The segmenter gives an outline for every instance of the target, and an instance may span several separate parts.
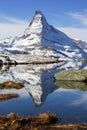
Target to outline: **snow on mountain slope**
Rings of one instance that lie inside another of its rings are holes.
[[[11,47],[13,43],[14,43],[17,38],[18,37],[12,38],[14,37],[8,37],[5,39],[0,40],[0,47],[6,48],[7,47]]]
[[[5,39],[0,40],[0,46],[3,45],[4,45],[8,46],[12,41],[12,37],[8,37]]]
[[[79,40],[74,40],[78,46],[82,48],[86,53],[87,51],[87,42]]]
[[[4,52],[8,54],[8,53],[15,54],[28,54],[25,56],[29,55],[31,57],[37,57],[38,60],[38,57],[42,57],[42,59],[43,61],[43,58],[52,59],[56,59],[54,58],[61,59],[65,59],[63,60],[71,59],[76,60],[81,59],[85,59],[87,58],[87,54],[83,51],[83,49],[76,45],[76,42],[75,42],[62,32],[56,29],[52,26],[48,24],[46,19],[44,15],[40,11],[36,11],[32,21],[31,22],[27,28],[26,28],[24,33],[23,36],[16,40],[14,40],[10,46],[4,49]]]
[[[0,53],[3,53],[1,54],[5,53],[6,55],[6,51],[8,55],[8,51],[7,48],[11,48],[12,47],[14,42],[19,39],[18,37],[14,37],[14,38],[10,36],[11,37],[8,37],[5,39],[0,40]]]

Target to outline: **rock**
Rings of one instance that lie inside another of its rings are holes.
[[[12,88],[19,89],[23,88],[23,84],[19,82],[20,83],[18,83],[11,81],[4,81],[6,82],[0,83],[0,89],[7,89]]]
[[[17,117],[16,116],[13,112],[11,114],[10,112],[7,116],[7,117],[12,119]]]
[[[55,78],[56,80],[69,81],[80,81],[87,82],[87,70],[70,70],[66,71],[62,71],[56,74],[55,73]]]
[[[39,121],[46,125],[47,124],[55,123],[55,122],[59,120],[59,119],[55,114],[49,113],[45,113],[41,114],[37,117],[41,120]]]
[[[87,124],[72,124],[58,125],[60,124],[56,125],[51,124],[54,123],[58,120],[58,118],[56,117],[57,116],[51,113],[43,113],[37,116],[33,117],[29,117],[25,116],[25,117],[20,116],[20,117],[15,115],[14,113],[11,113],[6,116],[0,116],[0,130],[87,130]],[[51,119],[51,122],[48,123],[48,121],[50,121]],[[54,121],[55,119],[55,122],[52,121]]]

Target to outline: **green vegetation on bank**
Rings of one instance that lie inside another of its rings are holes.
[[[55,75],[55,84],[59,87],[65,88],[68,89],[79,89],[83,91],[87,91],[87,70],[70,70],[66,71],[62,71],[56,74]]]
[[[60,80],[65,81],[63,80],[70,81],[82,81],[86,82],[87,78],[87,70],[70,70],[66,71],[62,71],[56,74],[55,73],[55,78],[56,80]]]
[[[78,89],[83,91],[87,91],[87,84],[83,82],[80,82],[76,81],[78,82],[68,81],[60,81],[56,80],[55,83],[57,86],[62,88],[69,89]]]

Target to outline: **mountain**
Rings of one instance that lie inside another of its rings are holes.
[[[37,59],[42,60],[53,60],[57,59],[68,60],[72,60],[85,59],[87,58],[87,54],[85,53],[81,47],[77,46],[76,42],[75,42],[65,34],[62,32],[54,28],[53,26],[49,25],[45,17],[42,13],[41,11],[36,11],[34,16],[28,27],[25,30],[23,36],[19,37],[21,38],[14,39],[14,40],[8,47],[4,47],[3,52],[6,54],[15,54],[12,57],[12,58],[17,60],[18,61],[25,60],[27,58],[28,62],[30,59],[38,61],[37,60]],[[22,55],[25,58],[21,58]],[[22,54],[20,57],[19,54]]]
[[[80,40],[74,40],[78,46],[82,48],[86,53],[87,51],[87,42]]]

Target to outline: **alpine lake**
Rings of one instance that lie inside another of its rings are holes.
[[[40,114],[40,113],[49,112],[56,114],[60,119],[59,124],[78,123],[87,123],[87,85],[86,83],[84,88],[82,88],[82,84],[80,81],[76,88],[76,83],[70,82],[66,84],[64,82],[58,83],[56,85],[55,77],[54,79],[55,74],[60,72],[63,70],[78,70],[87,69],[87,62],[61,62],[61,63],[37,65],[21,65],[13,66],[15,65],[10,66],[6,65],[2,66],[0,66],[0,83],[3,83],[8,81],[12,81],[17,83],[19,82],[23,84],[23,87],[18,89],[12,88],[0,88],[0,94],[10,94],[14,93],[20,95],[16,98],[13,98],[8,100],[4,100],[0,101],[0,114],[2,115],[6,115],[12,112],[20,116],[22,115],[25,116],[29,115],[32,116]]]

